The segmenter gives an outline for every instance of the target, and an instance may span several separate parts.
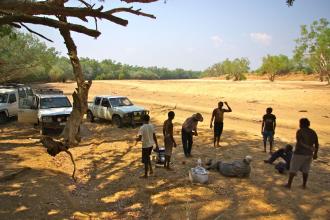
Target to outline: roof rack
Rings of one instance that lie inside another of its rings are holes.
[[[42,88],[40,89],[34,89],[35,94],[63,94],[63,91],[58,89],[52,89]]]
[[[29,86],[23,84],[15,83],[8,83],[0,85],[0,88],[4,88],[8,89],[12,88],[16,88],[29,87]]]

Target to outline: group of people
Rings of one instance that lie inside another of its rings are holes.
[[[266,113],[263,117],[261,131],[263,137],[264,151],[266,153],[267,143],[268,140],[270,148],[269,147],[270,158],[263,162],[271,164],[279,158],[283,158],[284,162],[278,163],[275,167],[280,173],[284,173],[286,169],[289,170],[289,177],[288,182],[285,186],[291,189],[292,181],[299,170],[303,173],[303,183],[302,187],[306,188],[309,172],[312,160],[317,158],[318,150],[319,146],[316,132],[310,128],[310,121],[306,118],[300,119],[300,127],[296,134],[296,144],[295,149],[289,144],[282,148],[274,152],[273,151],[274,136],[276,127],[276,117],[272,112],[272,108],[266,108]],[[142,162],[145,166],[145,172],[142,177],[147,178],[148,174],[153,174],[150,158],[154,144],[159,150],[155,127],[151,124],[149,115],[143,115],[143,125],[140,127],[136,141],[142,141]],[[221,173],[226,176],[235,176],[244,177],[249,176],[251,170],[250,165],[253,157],[247,156],[241,161],[235,161],[231,163],[226,163],[219,161],[210,161],[206,164],[208,169],[216,168]],[[196,113],[185,120],[182,126],[181,134],[183,150],[185,157],[191,157],[191,153],[193,142],[193,136],[198,136],[197,128],[198,122],[203,122],[203,117],[200,113]],[[163,122],[163,132],[165,152],[165,157],[164,168],[171,170],[170,164],[173,147],[177,147],[173,134],[173,120],[176,114],[172,110],[168,114],[168,119]],[[214,131],[214,140],[213,138],[214,147],[219,147],[220,140],[224,125],[224,112],[233,112],[227,102],[219,102],[218,107],[213,110],[211,119],[210,126]],[[223,107],[225,103],[226,108]]]
[[[306,186],[311,165],[313,159],[317,159],[319,146],[318,140],[318,136],[314,130],[310,128],[310,121],[306,118],[301,118],[299,122],[299,128],[296,133],[296,142],[295,149],[289,144],[273,153],[273,147],[274,137],[276,125],[276,116],[272,112],[272,108],[266,108],[266,113],[263,117],[262,126],[261,131],[263,136],[264,150],[266,153],[266,145],[268,140],[270,147],[270,151],[271,157],[263,162],[267,163],[272,164],[276,159],[281,158],[285,161],[278,163],[275,167],[280,173],[284,173],[287,169],[289,173],[288,183],[284,186],[290,189],[292,185],[293,180],[299,170],[302,172],[303,180],[302,188],[306,189]]]

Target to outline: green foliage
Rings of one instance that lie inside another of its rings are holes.
[[[54,48],[47,48],[45,44],[41,42],[35,37],[29,34],[23,34],[18,32],[14,32],[5,26],[1,26],[0,33],[0,82],[11,82],[16,81],[23,82],[46,81],[65,81],[69,79],[74,79],[73,74],[72,67],[69,59],[64,57],[60,57]],[[112,79],[149,79],[153,80],[160,79],[171,79],[196,78],[200,77],[200,71],[189,71],[181,69],[170,70],[166,68],[150,67],[148,68],[128,65],[119,63],[108,59],[100,61],[88,58],[81,58],[81,64],[85,78],[89,80],[97,79],[101,80]]]
[[[322,18],[318,21],[314,21],[308,28],[305,24],[301,26],[301,34],[300,38],[296,39],[297,44],[294,53],[294,58],[300,67],[306,67],[314,70],[314,72],[318,72],[322,81],[324,77],[328,79],[328,84],[330,81],[330,34],[330,30],[329,23],[326,18]]]
[[[263,61],[262,65],[259,70],[260,73],[263,74],[268,74],[268,79],[269,77],[270,81],[274,81],[276,76],[280,74],[284,74],[289,73],[292,69],[292,63],[287,56],[283,55],[277,55],[271,56],[273,55],[268,55],[265,57],[263,57]]]
[[[245,80],[246,78],[244,74],[248,72],[250,68],[249,67],[250,61],[246,58],[237,58],[233,60],[226,59],[225,61],[215,64],[207,69],[203,72],[203,76],[213,76],[211,77],[225,75],[227,80],[232,79],[236,81],[237,80]]]
[[[38,39],[29,34],[23,34],[17,32],[13,38],[13,34],[4,34],[0,39],[0,82],[16,81],[20,81],[23,79],[28,80],[41,79],[48,80],[48,73],[56,59],[57,53],[54,48],[47,48],[45,44],[40,42]]]
[[[92,68],[95,73],[93,77],[98,80],[129,79],[144,79],[148,80],[167,79],[183,79],[200,78],[200,71],[189,71],[181,69],[170,70],[166,68],[150,67],[147,68],[143,67],[134,66],[118,63],[114,61],[108,59],[97,63],[97,65],[92,66],[88,58],[83,58],[82,62],[85,75],[88,69]]]

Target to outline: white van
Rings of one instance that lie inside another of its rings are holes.
[[[33,92],[31,88],[31,87],[23,85],[24,84],[8,84],[4,85],[0,85],[0,123],[4,123],[5,122],[11,117],[17,117],[18,115],[18,111],[19,107],[22,103],[23,99],[25,99],[32,100],[33,96]]]

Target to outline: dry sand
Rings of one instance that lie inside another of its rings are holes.
[[[0,126],[0,176],[25,167],[32,168],[18,175],[13,179],[0,183],[0,219],[234,219],[330,219],[330,88],[319,82],[285,81],[271,83],[267,81],[250,81],[238,82],[211,80],[179,80],[175,81],[94,81],[90,91],[90,101],[94,95],[103,94],[126,95],[135,103],[148,108],[151,112],[152,121],[157,127],[159,143],[163,143],[161,136],[161,126],[166,117],[167,112],[174,109],[176,116],[174,120],[175,132],[178,148],[174,150],[173,161],[173,173],[157,167],[154,175],[146,180],[138,178],[144,170],[140,162],[141,146],[134,146],[134,139],[138,128],[114,128],[110,122],[100,121],[85,124],[90,133],[79,146],[71,149],[78,167],[77,176],[79,181],[75,184],[70,178],[72,167],[67,156],[62,153],[53,158],[46,154],[44,149],[38,141],[40,137],[38,130],[29,125],[23,125],[13,121]],[[272,165],[265,165],[262,161],[269,156],[262,152],[261,127],[261,118],[268,106],[274,107],[274,113],[277,117],[277,126],[275,138],[275,147],[279,148],[288,143],[294,144],[295,134],[300,117],[308,117],[311,121],[311,127],[317,131],[321,146],[318,160],[313,162],[307,191],[301,188],[301,175],[294,180],[293,188],[290,192],[281,186],[287,181],[287,176],[278,174]],[[210,172],[210,183],[206,185],[191,184],[188,179],[188,170],[195,165],[199,157],[204,161],[209,158],[216,158],[228,161],[242,158],[249,153],[253,157],[251,177],[247,179],[226,178],[215,172]],[[204,115],[204,122],[199,124],[199,136],[194,138],[193,157],[189,159],[184,159],[180,137],[180,129],[185,118],[198,111]],[[225,115],[225,125],[220,148],[213,148],[212,131],[209,127],[210,114],[219,100],[227,101],[234,111]],[[75,85],[71,83],[61,84],[46,84],[64,90],[68,96],[72,93]]]

